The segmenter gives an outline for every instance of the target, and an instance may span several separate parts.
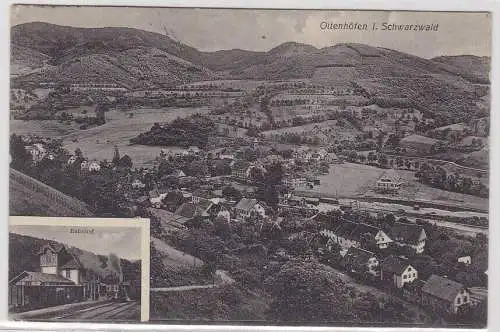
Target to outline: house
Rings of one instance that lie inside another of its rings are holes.
[[[341,162],[340,158],[333,152],[329,152],[325,158],[326,161],[330,163],[339,163]]]
[[[231,175],[236,178],[238,179],[245,180],[249,178],[250,174],[250,170],[252,165],[250,162],[246,161],[239,160],[234,163],[231,171]]]
[[[82,170],[87,170],[88,168],[89,162],[87,160],[83,160],[80,164],[81,171]]]
[[[402,184],[400,177],[399,177],[394,169],[389,169],[377,180],[375,188],[376,191],[384,193],[392,193],[397,192],[400,188]]]
[[[405,284],[410,283],[418,279],[418,273],[416,269],[412,266],[411,266],[406,258],[390,255],[384,259],[381,265],[381,280],[386,280],[391,281],[400,290]]]
[[[135,179],[132,183],[131,185],[133,189],[144,189],[146,185],[141,181],[139,179]]]
[[[102,168],[97,160],[93,160],[92,162],[88,163],[88,165],[87,167],[90,172],[96,172],[100,170]]]
[[[9,292],[8,296],[9,306],[20,307],[27,309],[40,308],[81,301],[89,299],[95,300],[104,294],[105,290],[99,282],[99,278],[92,270],[86,269],[78,259],[66,250],[65,246],[61,244],[46,244],[40,248],[36,254],[39,256],[39,271],[24,271],[9,281]]]
[[[373,276],[378,276],[379,274],[378,265],[379,267],[379,262],[377,258],[374,253],[363,249],[354,247],[350,247],[345,255],[342,260],[342,265],[345,266],[348,271],[352,273],[363,274],[367,273]]]
[[[154,190],[152,190],[149,192],[150,202],[153,207],[157,207],[157,208],[161,207],[162,204],[164,199],[167,197],[167,193],[161,193],[156,189]]]
[[[186,229],[185,225],[190,219],[185,217],[162,209],[152,208],[148,208],[147,211],[150,215],[156,217],[159,222],[161,227],[163,231],[168,233],[173,231]]]
[[[294,188],[305,188],[307,185],[307,180],[305,176],[287,174],[283,177],[282,181],[283,185],[288,186]]]
[[[213,196],[212,192],[210,190],[200,189],[196,189],[192,194],[192,202],[196,204],[200,202],[200,200],[204,199],[207,200],[209,200],[214,197]]]
[[[36,143],[31,145],[25,146],[25,149],[32,157],[33,162],[38,162],[45,158],[46,154],[47,156],[47,151],[43,145],[44,144],[39,143]]]
[[[262,217],[266,216],[266,208],[265,204],[257,201],[257,199],[242,198],[236,205],[233,209],[237,218],[245,219],[249,217],[254,213]]]
[[[424,251],[427,237],[423,226],[417,224],[403,223],[399,222],[395,222],[391,228],[389,232],[391,237],[394,242],[400,246],[404,246],[411,247],[417,253],[421,253]]]
[[[174,177],[177,178],[181,178],[186,177],[186,175],[183,171],[179,169],[176,169],[169,175]]]
[[[432,152],[436,146],[439,141],[435,139],[424,136],[418,135],[411,135],[403,138],[400,142],[400,146],[404,148],[418,152],[424,154],[428,154]]]
[[[69,157],[67,161],[67,164],[70,165],[74,164],[77,160],[77,157],[74,155],[73,155]]]
[[[431,275],[422,288],[422,305],[430,308],[434,311],[443,314],[456,314],[470,306],[470,293],[464,286],[464,285],[448,278],[435,275]]]
[[[201,153],[201,149],[195,146],[190,146],[190,147],[182,152],[182,155],[185,156],[190,156],[199,155]]]
[[[333,242],[339,244],[345,251],[351,247],[360,247],[372,241],[380,249],[386,249],[392,240],[383,230],[367,224],[361,223],[357,223],[345,220],[341,220],[333,230],[324,229],[320,233],[325,236],[329,237]]]
[[[458,257],[457,261],[460,263],[462,263],[466,265],[470,265],[471,263],[471,256],[464,256],[462,257]]]

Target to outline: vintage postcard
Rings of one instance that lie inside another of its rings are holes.
[[[65,322],[135,323],[148,320],[149,310],[149,219],[64,218],[30,217],[9,217],[9,280],[8,291],[9,319],[14,320]]]
[[[125,266],[149,263],[150,278],[140,284],[141,292],[149,289],[149,322],[157,324],[222,323],[226,324],[391,327],[486,327],[488,298],[490,83],[493,14],[486,12],[458,12],[119,7],[12,5],[11,9],[10,46],[10,214],[44,225],[34,216],[87,218],[92,225],[11,226],[11,280],[9,298],[13,317],[28,317],[30,311],[72,305],[75,310],[46,314],[46,320],[138,320],[139,300],[135,281],[111,263],[116,255]],[[74,279],[79,270],[46,264],[61,252],[75,256],[80,251],[93,257],[103,275]],[[150,219],[150,258],[146,263],[136,242],[124,218]],[[125,240],[104,245],[113,217],[124,227],[115,229]],[[107,218],[100,230],[98,218]]]

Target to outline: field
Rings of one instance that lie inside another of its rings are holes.
[[[329,120],[317,123],[312,123],[299,126],[287,127],[282,128],[274,130],[265,131],[261,133],[266,137],[270,137],[274,135],[288,133],[294,133],[299,134],[307,132],[315,132],[319,129],[327,135],[337,138],[342,139],[346,139],[353,138],[360,133],[357,129],[353,128],[349,128],[343,127],[337,125],[337,120]]]
[[[442,204],[462,206],[488,211],[488,199],[459,193],[452,192],[428,186],[416,181],[413,171],[399,170],[396,172],[401,178],[403,185],[396,198],[400,198],[408,200],[425,201],[429,201],[438,204]],[[366,192],[366,196],[378,196],[371,190]]]
[[[66,135],[73,133],[79,130],[79,125],[75,123],[70,124],[62,123],[57,120],[18,120],[10,119],[10,132],[19,135],[31,135],[52,138],[60,137]]]
[[[348,197],[361,195],[365,193],[368,189],[372,187],[378,179],[384,172],[384,170],[372,166],[350,163],[343,163],[345,164],[331,165],[330,167],[330,171],[328,175],[323,175],[318,177],[320,181],[320,185],[316,186],[312,189],[306,191],[319,193],[323,195],[330,196]]]
[[[184,117],[196,113],[205,113],[209,110],[205,108],[173,108],[169,109],[136,109],[132,118],[127,117],[127,113],[123,113],[118,111],[111,111],[106,114],[107,124],[85,130],[79,130],[67,135],[63,136],[64,142],[64,147],[71,151],[79,147],[87,158],[102,160],[104,159],[111,160],[113,156],[114,146],[118,146],[121,155],[127,154],[131,157],[135,166],[142,166],[150,163],[160,152],[162,147],[130,145],[128,140],[143,132],[147,131],[157,122],[162,123],[169,122],[178,117]]]
[[[313,193],[333,197],[388,197],[387,195],[379,194],[373,191],[375,183],[385,171],[372,166],[349,163],[330,165],[330,171],[328,175],[319,176],[320,184],[309,190],[304,190],[304,192]],[[447,191],[425,185],[416,181],[413,171],[402,170],[398,170],[397,173],[403,183],[402,187],[398,194],[390,197],[408,200],[423,201],[431,201],[434,203],[446,205],[465,206],[472,208],[488,211],[488,199],[478,197],[464,194]]]

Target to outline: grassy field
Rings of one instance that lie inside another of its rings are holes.
[[[134,111],[134,116],[130,118],[124,113],[117,111],[111,111],[106,114],[107,124],[85,130],[79,130],[64,136],[64,145],[70,152],[79,147],[87,158],[101,160],[106,159],[109,161],[112,159],[115,145],[118,146],[121,155],[127,154],[131,157],[135,166],[142,166],[149,165],[160,152],[163,147],[157,146],[150,146],[130,145],[128,140],[141,133],[149,130],[155,122],[164,123],[169,122],[178,117],[185,117],[195,113],[206,113],[210,110],[206,108],[171,108],[167,109],[139,109]],[[175,150],[175,146],[167,149]]]
[[[372,187],[377,180],[384,172],[384,170],[372,166],[350,163],[342,163],[344,164],[331,165],[329,174],[325,175],[319,176],[320,184],[312,189],[306,191],[319,193],[328,196],[337,196],[341,197],[361,195],[365,193],[368,189]]]
[[[347,163],[330,166],[330,171],[328,175],[319,176],[320,184],[312,189],[302,191],[333,197],[353,197],[357,196],[378,197],[388,197],[388,194],[379,194],[373,191],[375,183],[386,170],[366,165]],[[447,205],[451,205],[464,206],[488,211],[488,199],[464,194],[447,191],[425,185],[417,181],[413,171],[401,170],[396,171],[403,183],[401,190],[397,194],[390,197],[408,200],[423,201],[430,201]]]
[[[73,123],[69,125],[65,123],[61,123],[56,120],[18,120],[10,119],[10,133],[14,133],[18,135],[36,135],[50,138],[54,138],[70,134],[79,130],[79,125]]]
[[[401,189],[398,193],[397,198],[409,200],[426,201],[430,201],[434,203],[449,204],[480,209],[487,211],[489,203],[487,198],[483,198],[459,193],[452,192],[428,186],[416,181],[413,171],[402,170],[398,170],[398,175],[401,177],[403,184]],[[372,189],[366,192],[366,196],[377,196],[378,194],[374,193]]]

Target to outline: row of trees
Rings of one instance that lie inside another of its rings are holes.
[[[434,166],[424,163],[419,171],[414,176],[421,182],[434,187],[450,191],[466,194],[487,198],[489,197],[489,189],[481,181],[475,181],[470,177],[462,176],[457,173],[449,174],[442,166]]]

